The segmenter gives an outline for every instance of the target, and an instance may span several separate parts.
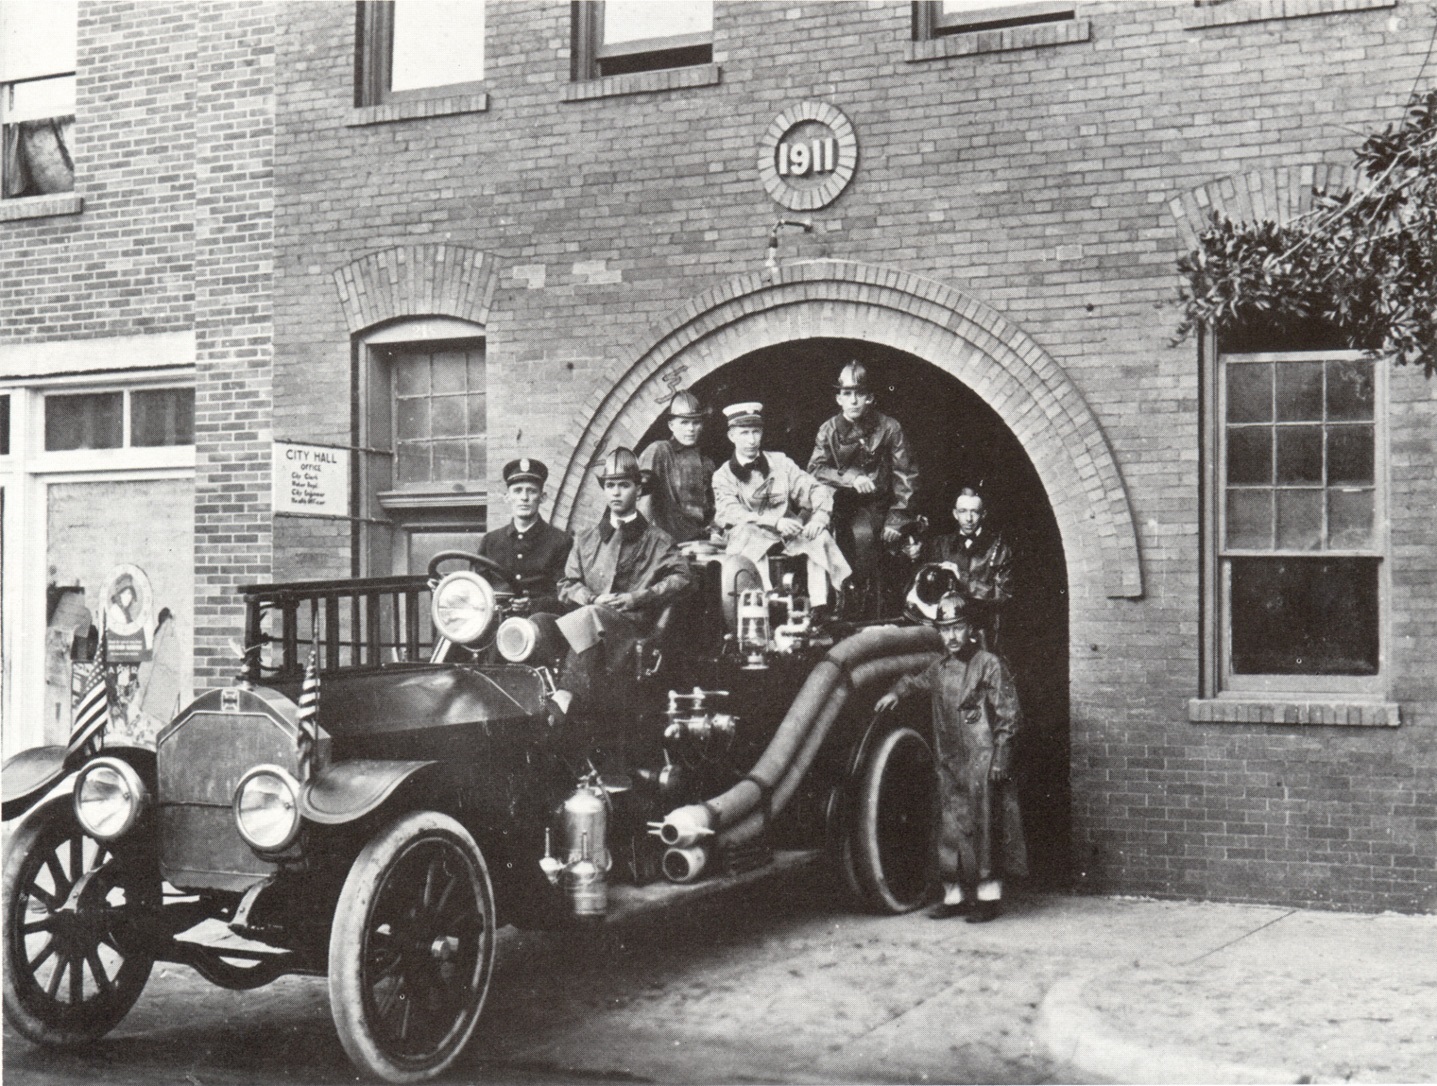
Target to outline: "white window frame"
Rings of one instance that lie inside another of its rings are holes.
[[[48,452],[44,450],[44,399],[53,392],[82,393],[195,386],[194,368],[189,366],[154,371],[135,370],[99,376],[91,374],[0,380],[0,393],[11,396],[11,455],[0,457],[0,488],[5,491],[3,585],[5,607],[0,684],[0,715],[6,756],[45,741],[44,691],[48,508],[48,486],[65,483],[194,480],[196,451],[194,445]]]
[[[461,82],[394,90],[392,86],[394,35],[396,13],[394,0],[359,0],[356,33],[356,73],[355,106],[369,107],[399,102],[408,102],[484,93],[487,84],[484,78]],[[481,58],[481,71],[488,73],[489,12],[484,6],[486,0],[472,0],[483,12],[484,25],[483,30],[484,54]]]
[[[914,40],[927,40],[951,34],[1070,19],[1075,15],[1076,0],[995,0],[991,3],[959,12],[944,13],[942,0],[914,0]]]
[[[672,67],[695,67],[712,62],[714,32],[712,23],[707,33],[647,37],[609,44],[604,42],[605,0],[575,0],[573,7],[572,50],[574,82],[603,78],[602,63],[606,60],[625,58],[641,58],[650,54],[659,55],[682,49],[710,47],[709,59],[678,65],[656,63],[648,66],[640,65],[632,71],[618,74],[636,74],[641,71],[666,70]]]
[[[1209,370],[1204,396],[1208,418],[1204,438],[1204,506],[1203,529],[1204,661],[1203,696],[1249,700],[1255,697],[1287,700],[1384,698],[1390,685],[1391,611],[1391,548],[1389,526],[1388,372],[1381,362],[1373,359],[1373,535],[1371,547],[1297,551],[1290,549],[1259,550],[1227,546],[1227,364],[1248,362],[1349,361],[1368,359],[1361,350],[1320,350],[1217,353],[1211,333],[1204,334],[1204,361]],[[1378,672],[1371,676],[1237,674],[1232,671],[1232,639],[1231,562],[1243,558],[1341,559],[1364,558],[1377,560],[1377,614]]]
[[[0,82],[0,133],[9,124],[32,120],[43,120],[48,116],[73,118],[75,114],[74,91],[73,82],[76,76],[74,59],[67,69],[50,70],[22,68],[18,77],[13,77]],[[15,107],[15,88],[23,84],[43,82],[68,78],[72,82],[70,108],[68,113],[30,116]],[[25,196],[5,197],[6,184],[3,175],[4,162],[0,160],[0,199],[22,200],[64,195],[74,191],[73,184],[69,190]],[[7,18],[19,18],[29,5],[12,3],[7,5],[0,4],[0,34],[4,34]]]

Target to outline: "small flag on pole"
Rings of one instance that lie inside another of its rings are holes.
[[[108,723],[109,711],[109,691],[106,679],[106,662],[105,635],[102,631],[98,649],[74,707],[72,731],[67,750],[72,753],[92,748],[98,749]]]
[[[317,714],[320,690],[320,679],[318,669],[317,640],[312,646],[305,668],[298,704],[298,713],[296,719],[299,731],[299,755],[301,780],[307,778],[311,772],[314,750],[318,736]]]

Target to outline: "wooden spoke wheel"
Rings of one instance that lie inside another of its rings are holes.
[[[4,945],[3,1007],[8,1020],[22,1035],[39,1044],[57,1046],[85,1043],[106,1034],[124,1018],[141,994],[155,960],[143,941],[143,919],[160,901],[161,885],[157,869],[142,853],[117,855],[81,831],[69,797],[60,797],[33,811],[15,832],[3,865]],[[73,908],[63,908],[74,895]]]
[[[392,1083],[418,1082],[439,1074],[454,1062],[473,1034],[490,984],[496,928],[492,887],[483,856],[469,833],[453,818],[434,812],[416,812],[398,818],[363,849],[350,869],[335,915],[329,949],[329,983],[332,1013],[345,1051],[362,1071]]]
[[[919,908],[929,899],[934,889],[933,841],[936,797],[935,761],[927,740],[914,728],[900,725],[880,734],[865,755],[854,797],[851,835],[853,871],[866,903],[877,912],[896,914]]]

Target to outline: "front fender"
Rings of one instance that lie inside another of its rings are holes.
[[[22,814],[44,798],[63,777],[83,760],[79,752],[71,753],[66,746],[43,746],[22,751],[6,761],[0,771],[0,818],[8,821]]]
[[[309,821],[324,825],[338,825],[354,821],[376,810],[403,784],[422,775],[438,775],[444,764],[434,760],[418,761],[356,759],[330,765],[302,786],[299,805],[302,816]]]

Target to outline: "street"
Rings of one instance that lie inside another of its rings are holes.
[[[1040,1082],[1054,1077],[1053,1067],[1035,1048],[1031,1027],[1037,1004],[1064,964],[1036,948],[1012,954],[1014,927],[1042,898],[1017,907],[1014,916],[983,928],[953,920],[937,923],[919,914],[889,919],[852,913],[820,866],[790,872],[590,933],[540,934],[502,930],[495,982],[475,1042],[454,1081],[875,1082]],[[334,1033],[322,978],[287,978],[252,993],[213,988],[184,966],[160,964],[138,1006],[115,1032],[88,1051],[59,1054],[38,1050],[5,1028],[4,1073],[13,1086],[58,1086],[69,1083],[351,1083],[355,1077]]]

